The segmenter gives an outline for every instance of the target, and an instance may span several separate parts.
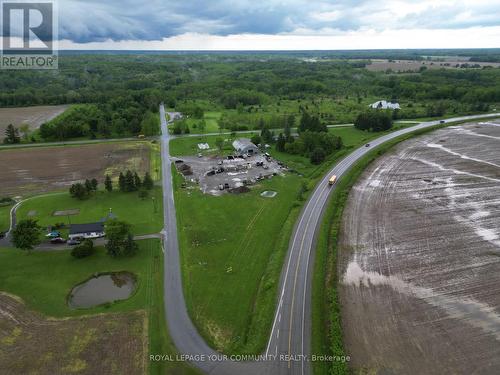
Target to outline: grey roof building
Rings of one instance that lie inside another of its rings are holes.
[[[104,237],[105,235],[104,223],[100,222],[99,223],[79,224],[70,224],[69,237],[70,239],[79,238],[95,238]]]
[[[241,138],[236,140],[232,143],[233,147],[238,153],[243,154],[255,154],[259,152],[259,150],[257,146],[248,139],[246,138]]]

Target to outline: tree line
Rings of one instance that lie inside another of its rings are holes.
[[[143,178],[141,179],[137,172],[133,172],[128,169],[125,173],[120,172],[118,179],[118,187],[120,192],[132,192],[139,191],[139,196],[143,198],[147,197],[148,191],[153,189],[154,185],[154,182],[149,172],[146,172]],[[97,192],[99,183],[97,179],[94,178],[90,180],[86,179],[84,183],[78,183],[72,184],[69,190],[71,197],[82,200],[89,198],[93,194]],[[104,187],[106,191],[111,192],[114,190],[114,184],[112,178],[107,174],[104,181]]]

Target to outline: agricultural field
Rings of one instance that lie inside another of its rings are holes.
[[[9,370],[9,374],[27,374],[36,370],[40,374],[70,373],[89,374],[103,373],[142,374],[146,373],[157,374],[168,372],[179,374],[194,374],[193,370],[182,363],[164,362],[148,362],[148,353],[174,354],[175,350],[168,336],[164,334],[166,330],[163,311],[162,272],[163,253],[157,240],[139,241],[140,251],[132,258],[110,258],[101,247],[91,257],[77,260],[70,256],[68,251],[35,252],[29,255],[13,249],[0,249],[0,314],[0,368]],[[79,310],[70,309],[67,304],[68,293],[75,285],[100,272],[125,271],[133,273],[137,278],[137,289],[130,299],[94,308]],[[15,321],[9,316],[16,316]]]
[[[82,374],[111,373],[115,371],[122,373],[142,375],[146,372],[147,364],[145,321],[145,313],[141,311],[118,314],[99,315],[66,319],[50,319],[27,308],[21,300],[0,292],[0,341],[2,348],[0,352],[0,366],[7,374],[28,374],[36,370],[36,374],[77,373]],[[116,350],[116,343],[120,343],[121,350]]]
[[[102,182],[106,173],[116,178],[119,172],[128,169],[135,170],[141,175],[150,170],[150,160],[151,148],[149,142],[124,142],[122,143],[106,143],[70,146],[9,149],[0,151],[0,196],[20,196],[25,197],[31,195],[66,189],[72,184],[82,180],[95,178]]]
[[[65,112],[70,107],[67,105],[58,105],[54,106],[37,106],[29,107],[7,108],[0,108],[0,143],[3,139],[5,134],[5,130],[9,124],[11,124],[18,128],[22,127],[24,125],[28,125],[30,132],[38,128],[42,124],[48,122]]]
[[[338,292],[345,349],[352,359],[350,366],[353,372],[371,372],[383,368],[388,372],[409,373],[422,372],[429,374],[485,372],[497,373],[500,368],[498,339],[499,329],[498,311],[500,304],[498,289],[500,264],[498,260],[500,218],[497,203],[500,196],[499,181],[500,155],[497,151],[500,133],[498,121],[487,123],[474,123],[449,127],[404,142],[370,165],[352,189],[343,217],[339,245]],[[377,321],[377,329],[373,329],[373,321]]]
[[[139,235],[159,233],[163,225],[163,204],[161,188],[157,187],[151,192],[149,197],[143,199],[139,198],[137,193],[124,193],[116,191],[109,193],[105,191],[99,191],[86,200],[79,200],[70,196],[68,192],[58,193],[34,197],[27,200],[18,207],[17,214],[18,219],[24,219],[28,218],[37,219],[39,224],[44,227],[52,226],[56,223],[72,224],[91,223],[106,219],[110,212],[117,218],[131,224],[133,233]]]
[[[429,69],[459,69],[463,64],[467,64],[470,66],[475,66],[478,68],[489,67],[500,68],[500,63],[492,62],[470,62],[462,60],[448,59],[442,61],[414,60],[390,60],[382,59],[378,60],[376,59],[371,61],[366,67],[368,70],[376,72],[384,72],[388,70],[396,72],[418,72],[423,67]]]

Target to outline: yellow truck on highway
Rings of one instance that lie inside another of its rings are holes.
[[[329,184],[330,186],[334,185],[337,180],[337,176],[335,175],[333,175],[329,180]]]

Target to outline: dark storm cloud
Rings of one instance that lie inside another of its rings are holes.
[[[156,40],[190,32],[217,35],[244,34],[270,34],[293,33],[297,30],[309,30],[313,32],[324,30],[353,31],[362,28],[382,29],[387,27],[400,28],[414,27],[437,28],[457,28],[481,25],[500,25],[500,20],[493,15],[500,13],[500,5],[468,7],[462,5],[434,7],[400,18],[388,17],[393,10],[394,2],[357,0],[342,0],[338,1],[322,0],[264,0],[260,1],[238,0],[194,0],[140,1],[124,0],[91,1],[75,0],[59,0],[60,24],[60,38],[82,43],[110,39],[115,41],[126,40]]]

